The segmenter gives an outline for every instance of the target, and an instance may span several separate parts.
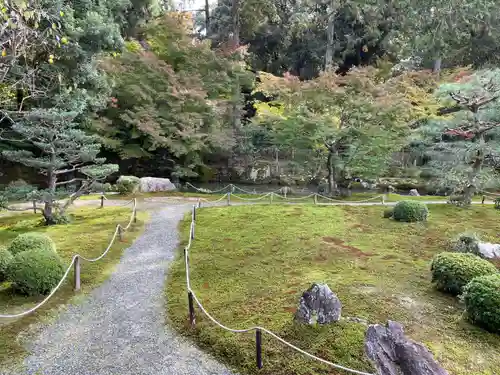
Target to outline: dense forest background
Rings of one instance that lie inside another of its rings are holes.
[[[468,194],[480,188],[497,187],[498,113],[499,14],[496,1],[476,0],[400,0],[222,0],[194,10],[187,4],[158,0],[8,0],[0,12],[4,20],[0,33],[3,54],[0,58],[1,184],[20,179],[51,188],[77,185],[80,180],[113,181],[121,175],[168,177],[176,182],[216,182],[277,183],[285,185],[326,184],[331,195],[344,192],[358,179],[376,181],[382,177],[408,178],[413,184],[432,181],[430,191],[457,191]]]

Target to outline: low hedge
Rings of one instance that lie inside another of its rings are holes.
[[[33,250],[37,250],[49,252],[56,252],[56,247],[54,243],[51,238],[41,233],[31,232],[33,233],[28,233],[22,234],[15,238],[11,243],[7,249],[14,255],[26,251]]]
[[[43,295],[47,294],[57,285],[64,274],[65,270],[61,260],[57,253],[37,250],[31,250],[22,252],[17,254],[10,263],[7,272],[7,279],[13,283],[13,289],[22,294],[31,296],[38,295]]]
[[[482,276],[474,278],[464,289],[463,300],[465,303],[467,316],[471,322],[493,332],[500,333],[500,273]]]
[[[414,222],[423,221],[427,220],[428,214],[428,208],[424,203],[417,201],[405,200],[407,201],[401,201],[396,204],[393,211],[393,218],[397,221],[410,222]]]
[[[7,271],[10,264],[12,262],[13,256],[6,248],[1,247],[0,250],[0,282],[6,281],[7,279]]]
[[[437,289],[455,295],[460,294],[465,286],[473,279],[479,276],[495,274],[497,271],[496,267],[488,261],[483,259],[476,255],[469,253],[464,253],[444,252],[435,256],[431,265],[432,281],[435,285]]]

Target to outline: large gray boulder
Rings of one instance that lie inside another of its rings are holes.
[[[145,177],[140,178],[139,184],[139,188],[140,192],[144,193],[155,192],[166,192],[173,191],[177,190],[176,186],[167,178]]]
[[[314,324],[315,320],[319,324],[326,324],[339,321],[341,317],[341,313],[342,305],[336,294],[331,291],[328,285],[314,283],[308,290],[304,292],[299,302],[299,306],[295,315],[295,320],[301,323],[310,324]]]
[[[477,245],[477,250],[480,256],[481,256],[487,259],[495,259],[499,258],[500,260],[500,244],[489,243],[483,242],[478,242]]]
[[[388,321],[386,326],[377,324],[369,326],[366,334],[365,343],[365,351],[368,357],[375,366],[378,375],[450,375],[447,371],[440,366],[431,353],[425,346],[406,337],[404,334],[402,325],[396,322]]]
[[[409,196],[420,196],[420,195],[417,189],[411,189],[409,192]]]

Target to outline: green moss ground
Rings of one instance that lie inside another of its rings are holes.
[[[32,231],[41,232],[50,236],[56,243],[58,252],[66,264],[70,262],[74,254],[79,253],[87,257],[95,257],[101,254],[107,246],[118,223],[127,224],[131,213],[130,207],[116,208],[109,207],[104,209],[88,208],[71,211],[72,219],[71,224],[50,227],[40,226],[41,216],[32,214],[20,214],[0,218],[0,245],[7,245],[19,234]],[[81,275],[82,291],[78,293],[73,292],[73,271],[69,275],[68,280],[49,302],[34,313],[22,318],[11,320],[0,320],[0,374],[3,367],[10,367],[18,364],[24,353],[23,347],[20,338],[37,325],[55,314],[62,307],[73,298],[84,295],[105,280],[111,273],[119,260],[124,249],[129,246],[142,231],[148,215],[143,212],[138,212],[138,220],[125,235],[124,242],[117,241],[110,252],[101,261],[93,263],[83,262],[81,266]],[[9,283],[0,283],[0,313],[10,314],[23,311],[37,304],[44,297],[30,298],[14,295],[11,291]]]
[[[429,264],[434,254],[446,250],[449,239],[466,230],[474,230],[490,241],[499,241],[498,221],[500,213],[491,207],[476,207],[466,210],[449,205],[431,205],[428,223],[405,224],[381,218],[384,207],[311,206],[277,206],[238,206],[201,209],[198,213],[196,236],[190,255],[192,287],[208,310],[221,322],[235,328],[244,328],[255,325],[265,326],[294,344],[326,359],[361,370],[373,371],[363,352],[365,326],[348,322],[319,327],[300,326],[293,323],[293,315],[302,292],[314,281],[326,282],[338,295],[343,304],[343,316],[363,317],[372,323],[384,323],[389,319],[403,323],[409,336],[426,344],[449,372],[455,375],[487,375],[500,374],[500,336],[488,333],[467,323],[463,318],[463,308],[457,299],[433,290],[430,281]],[[166,292],[170,323],[221,359],[244,373],[256,373],[254,338],[252,334],[231,334],[216,327],[197,311],[196,329],[189,329],[183,258],[180,254],[170,269]],[[264,367],[259,374],[271,375],[341,374],[335,370],[312,361],[290,350],[264,334]],[[187,238],[189,223],[189,218],[182,223],[183,246]]]

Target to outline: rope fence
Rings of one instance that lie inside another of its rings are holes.
[[[190,271],[189,252],[195,237],[195,229],[197,217],[197,211],[200,207],[201,200],[199,200],[197,205],[193,206],[192,210],[190,230],[188,242],[184,249],[184,254],[186,281],[188,300],[189,318],[191,326],[196,325],[196,319],[194,306],[196,304],[202,313],[213,323],[220,328],[229,332],[236,333],[246,333],[255,331],[256,359],[256,365],[260,370],[263,366],[262,355],[262,333],[267,334],[292,349],[312,359],[332,367],[336,369],[345,371],[349,373],[360,375],[376,375],[343,366],[324,359],[314,355],[292,344],[264,327],[257,326],[241,329],[237,329],[229,327],[221,323],[208,312],[199,299],[194,291],[191,287],[190,278]],[[230,192],[226,196],[231,197]],[[267,194],[272,196],[272,193]]]
[[[0,314],[0,319],[6,319],[19,318],[31,314],[47,303],[51,298],[59,289],[67,278],[71,270],[74,269],[74,290],[78,292],[81,288],[80,273],[81,275],[81,260],[91,263],[101,260],[111,249],[117,237],[122,241],[124,233],[129,230],[133,223],[137,223],[137,201],[135,197],[124,205],[130,205],[132,202],[132,212],[128,224],[124,226],[117,224],[112,237],[107,247],[101,255],[96,258],[87,258],[79,254],[74,255],[70,263],[61,279],[54,289],[50,292],[48,296],[36,305],[30,309],[16,314]]]

